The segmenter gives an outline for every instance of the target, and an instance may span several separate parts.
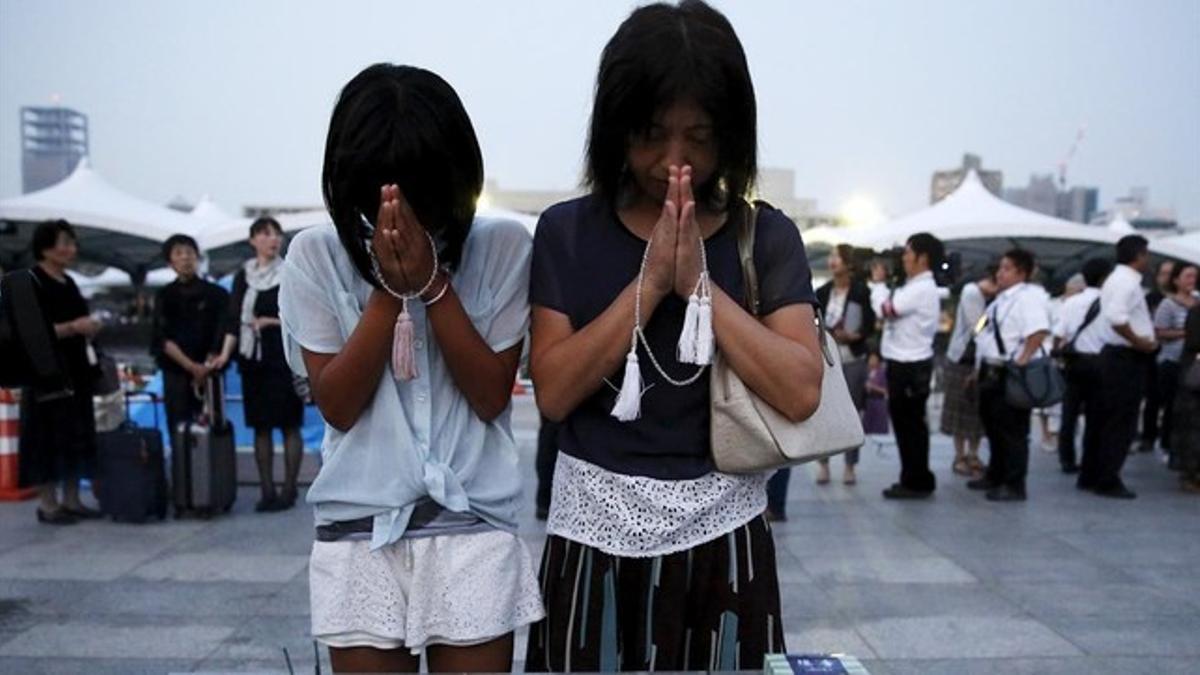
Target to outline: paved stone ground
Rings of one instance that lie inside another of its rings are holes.
[[[842,651],[860,656],[873,674],[1062,673],[1200,673],[1200,500],[1180,493],[1156,455],[1130,457],[1126,481],[1142,496],[1134,502],[1109,501],[1074,491],[1071,479],[1058,473],[1054,456],[1035,450],[1027,504],[990,504],[949,472],[949,440],[939,436],[934,443],[934,464],[942,485],[933,501],[921,503],[883,502],[878,493],[896,476],[898,464],[892,446],[865,448],[857,487],[839,485],[840,461],[835,461],[835,484],[817,488],[808,467],[794,472],[788,521],[775,527],[788,645],[794,651]],[[134,526],[100,522],[55,529],[35,523],[33,502],[0,505],[0,673],[160,673],[178,671],[285,672],[284,647],[299,672],[313,672],[313,651],[309,638],[306,559],[312,537],[307,509],[278,514],[253,514],[254,487],[243,487],[231,518]],[[530,489],[521,534],[537,552],[544,533],[532,516],[533,452],[537,421],[530,398],[519,398],[515,417]],[[518,636],[518,655],[523,654],[524,636]]]

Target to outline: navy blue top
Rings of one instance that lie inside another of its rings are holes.
[[[709,393],[708,372],[688,387],[678,388],[662,380],[642,348],[638,348],[644,387],[649,387],[641,401],[641,418],[622,423],[610,415],[618,393],[605,384],[578,406],[560,426],[558,444],[561,451],[616,473],[662,479],[693,479],[711,473]],[[542,214],[535,233],[530,292],[531,303],[564,313],[577,330],[595,320],[637,275],[646,243],[623,226],[610,204],[598,196],[590,195],[555,205]],[[765,316],[782,307],[799,303],[815,304],[808,261],[797,226],[781,212],[764,204],[757,221],[754,257],[759,282],[761,315]],[[659,363],[676,380],[693,375],[696,366],[677,362],[676,348],[686,309],[686,301],[672,294],[662,301],[643,329]],[[744,299],[743,278],[737,250],[736,220],[732,218],[705,241],[711,280],[734,299]],[[625,362],[607,378],[615,387],[621,384]]]

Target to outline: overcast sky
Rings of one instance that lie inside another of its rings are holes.
[[[420,65],[439,72],[458,90],[482,140],[487,176],[507,188],[552,189],[577,185],[596,66],[602,46],[635,3],[514,0],[491,2],[327,2],[202,0],[0,0],[0,198],[20,194],[19,106],[48,104],[54,97],[89,116],[93,165],[116,186],[156,202],[207,195],[234,213],[247,203],[318,205],[321,151],[331,106],[340,87],[362,67],[380,60]],[[986,167],[1003,170],[1006,186],[1025,185],[1033,172],[1052,172],[1084,123],[1088,129],[1068,172],[1070,183],[1099,186],[1102,207],[1134,186],[1149,186],[1154,205],[1175,208],[1183,222],[1200,225],[1200,0],[829,0],[716,3],[730,18],[746,48],[758,95],[761,165],[795,169],[797,195],[818,199],[822,210],[836,211],[854,194],[868,195],[893,216],[926,205],[931,171],[956,166],[965,150],[981,154]]]

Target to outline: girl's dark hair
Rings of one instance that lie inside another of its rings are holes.
[[[1178,293],[1178,280],[1184,270],[1190,268],[1200,270],[1197,265],[1185,262],[1177,262],[1174,266],[1167,285],[1167,290],[1171,293]]]
[[[708,184],[696,186],[697,198],[716,204],[745,197],[750,192],[757,174],[756,107],[754,91],[743,47],[727,18],[700,0],[684,0],[677,6],[661,3],[638,8],[622,23],[601,54],[587,148],[585,185],[614,203],[626,181],[625,162],[631,138],[649,131],[655,113],[677,101],[692,100],[712,118],[718,155],[716,172]]]
[[[41,261],[45,250],[54,248],[57,244],[60,233],[66,233],[72,240],[79,241],[74,228],[65,220],[59,219],[41,222],[34,231],[31,243],[32,253],[36,261]]]
[[[333,111],[325,148],[322,182],[324,200],[343,245],[361,276],[376,287],[368,251],[370,235],[359,216],[374,224],[379,210],[381,188],[386,184],[397,184],[420,222],[438,242],[440,261],[453,269],[458,265],[483,184],[483,158],[470,120],[455,90],[437,74],[411,66],[375,63],[355,76],[342,90]]]
[[[263,216],[254,220],[251,224],[249,230],[249,236],[252,238],[258,234],[272,228],[277,233],[283,235],[283,229],[279,222],[274,218],[269,216]]]

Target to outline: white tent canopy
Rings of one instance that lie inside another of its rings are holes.
[[[1151,252],[1160,256],[1181,260],[1194,264],[1200,264],[1200,232],[1192,232],[1179,235],[1154,239],[1150,240],[1150,248]]]
[[[185,214],[135,197],[115,188],[94,171],[85,156],[66,179],[45,189],[0,201],[0,220],[36,222],[55,219],[64,219],[76,226],[85,226],[158,241],[176,232],[193,232],[196,224]]]
[[[79,233],[81,258],[120,267],[129,271],[145,267],[157,256],[160,243],[176,232],[194,233],[197,223],[186,214],[137,198],[112,186],[91,168],[87,158],[83,158],[67,179],[45,189],[0,201],[0,220],[16,223],[18,227],[12,238],[0,241],[0,248],[15,259],[27,247],[35,225],[45,220],[63,219],[71,223]]]
[[[1083,225],[1027,210],[1008,203],[990,193],[972,169],[954,192],[935,204],[882,225],[873,227],[815,228],[805,233],[806,243],[846,244],[881,249],[902,246],[910,236],[919,232],[929,232],[944,241],[975,239],[1055,239],[1099,243],[1115,243],[1120,235],[1105,228]]]

